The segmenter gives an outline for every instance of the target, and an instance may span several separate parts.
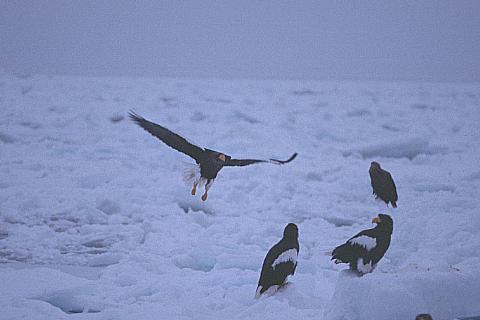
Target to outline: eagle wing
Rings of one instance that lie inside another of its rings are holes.
[[[129,115],[132,121],[133,121],[141,127],[152,135],[156,137],[166,144],[170,147],[187,155],[195,159],[198,164],[202,160],[205,150],[189,142],[184,138],[177,134],[164,127],[149,121],[138,115],[133,112],[130,112]]]
[[[343,244],[336,247],[332,252],[332,256],[331,260],[337,259],[345,263],[348,263],[358,259],[359,256],[364,256],[368,255],[369,251],[366,247],[356,242],[355,240],[363,236],[367,237],[374,238],[374,233],[373,229],[368,229],[360,232],[355,235],[348,240]]]
[[[371,184],[373,189],[373,193],[381,197],[382,198],[386,197],[394,201],[398,201],[398,197],[395,184],[392,177],[390,173],[384,170],[380,171],[375,170],[375,171],[370,173],[371,180]]]
[[[395,183],[390,173],[386,172],[386,176],[387,186],[388,193],[392,196],[393,201],[397,201],[398,200],[398,196]]]
[[[271,163],[279,165],[285,164],[295,159],[298,153],[294,153],[289,159],[285,160],[269,159],[270,160],[249,159],[235,159],[227,158],[225,162],[224,166],[245,166],[257,163]]]
[[[281,285],[285,280],[288,275],[293,275],[297,266],[297,262],[289,259],[287,260],[283,260],[279,257],[283,256],[281,255],[291,249],[295,249],[298,256],[299,249],[298,244],[293,247],[286,247],[282,240],[281,240],[271,248],[268,252],[264,260],[260,276],[258,283],[258,287],[262,287],[260,291],[260,294],[267,290],[270,286],[275,285]],[[280,261],[274,267],[275,261],[280,258]]]

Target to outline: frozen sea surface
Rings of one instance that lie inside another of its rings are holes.
[[[104,78],[16,77],[2,74],[0,78],[0,298],[1,319],[344,319],[413,319],[417,313],[431,313],[436,320],[480,315],[480,202],[480,85],[401,83],[372,83],[248,81]],[[222,151],[234,157],[285,158],[298,151],[298,159],[285,166],[262,165],[222,169],[205,203],[190,194],[190,187],[182,185],[182,170],[191,159],[166,147],[126,118],[130,109],[179,133],[202,146]],[[360,278],[349,275],[344,266],[331,263],[325,253],[363,229],[372,227],[370,219],[379,213],[390,213],[395,221],[391,247],[373,273]],[[299,226],[300,251],[297,272],[288,286],[272,297],[253,300],[263,258],[270,247],[281,237],[284,226],[291,221]],[[393,174],[399,193],[398,209],[391,209],[373,199],[367,168],[374,159]]]

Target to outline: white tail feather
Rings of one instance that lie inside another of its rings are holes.
[[[258,286],[256,291],[255,298],[256,299],[260,298],[261,294],[260,292],[262,288],[262,286]]]
[[[184,163],[183,180],[185,184],[189,187],[193,187],[193,184],[197,184],[198,189],[202,187],[206,184],[207,180],[206,178],[201,177],[200,171],[200,167],[198,164]]]
[[[281,287],[277,285],[273,285],[270,287],[265,291],[261,294],[260,292],[262,288],[262,286],[258,286],[256,291],[255,298],[255,299],[259,299],[261,296],[265,296],[266,297],[274,295],[278,290]]]

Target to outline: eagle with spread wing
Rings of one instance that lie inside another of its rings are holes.
[[[294,153],[289,159],[283,161],[274,159],[263,160],[253,159],[233,159],[224,153],[197,146],[191,143],[179,135],[162,126],[147,120],[133,112],[128,113],[132,121],[133,121],[152,135],[156,137],[170,147],[187,155],[194,159],[198,165],[194,169],[186,173],[184,177],[186,181],[193,181],[192,195],[196,194],[197,187],[205,186],[205,191],[201,198],[206,202],[208,192],[219,172],[224,166],[245,166],[257,163],[270,163],[280,165],[290,162],[295,159],[298,153]]]

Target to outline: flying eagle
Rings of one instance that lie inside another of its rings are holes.
[[[224,153],[197,146],[191,143],[184,138],[164,127],[149,121],[131,111],[129,115],[132,121],[133,121],[145,130],[162,141],[168,146],[189,156],[195,160],[198,165],[191,171],[186,173],[184,177],[186,181],[193,182],[192,195],[196,194],[197,187],[205,186],[205,192],[201,197],[203,201],[207,201],[208,191],[212,185],[219,171],[225,166],[245,166],[257,163],[270,163],[280,165],[287,163],[295,159],[298,153],[294,153],[289,159],[283,161],[274,159],[265,160],[251,159],[233,159]]]
[[[382,169],[379,163],[375,162],[371,162],[371,165],[369,169],[369,172],[371,180],[371,185],[373,189],[373,193],[376,197],[376,199],[380,198],[382,200],[388,205],[388,203],[391,203],[392,207],[395,208],[397,207],[396,201],[398,200],[397,190],[395,184],[391,175],[388,171]]]
[[[268,292],[273,294],[277,289],[285,284],[288,276],[294,274],[297,264],[297,259],[299,250],[298,233],[298,228],[294,223],[290,223],[284,228],[283,238],[269,250],[264,260],[256,292],[256,298],[259,298],[263,293]]]
[[[389,247],[393,230],[393,219],[388,215],[380,214],[371,221],[377,224],[375,228],[362,231],[348,240],[345,244],[340,245],[333,250],[331,260],[335,260],[335,264],[342,263],[348,263],[351,271],[355,271],[362,275],[366,273],[372,272],[376,265],[384,255]]]

